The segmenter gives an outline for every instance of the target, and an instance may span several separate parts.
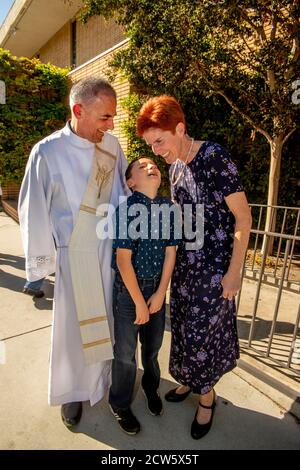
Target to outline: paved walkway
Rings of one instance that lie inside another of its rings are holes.
[[[83,416],[79,425],[71,432],[64,426],[60,418],[60,408],[47,406],[48,365],[51,327],[51,314],[54,279],[50,277],[45,284],[46,297],[35,301],[21,293],[25,278],[24,262],[18,224],[0,211],[0,296],[1,302],[0,325],[0,427],[0,449],[87,449],[102,450],[106,449],[183,450],[224,449],[300,449],[300,429],[296,419],[281,406],[280,396],[271,401],[266,385],[260,389],[260,382],[239,368],[223,377],[216,387],[218,399],[214,425],[210,433],[200,441],[195,441],[188,436],[196,405],[196,395],[179,404],[164,403],[164,415],[155,418],[146,412],[143,394],[138,389],[133,406],[133,410],[141,422],[142,430],[138,436],[130,437],[123,433],[109,411],[106,398],[92,408],[85,402]],[[167,324],[160,360],[162,372],[161,391],[162,396],[174,383],[168,372],[168,360],[170,341],[170,332]]]

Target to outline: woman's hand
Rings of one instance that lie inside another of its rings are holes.
[[[241,286],[241,277],[239,273],[237,274],[233,274],[229,272],[227,272],[222,279],[221,284],[223,288],[223,292],[222,294],[225,299],[227,299],[232,300],[234,297],[238,292]]]

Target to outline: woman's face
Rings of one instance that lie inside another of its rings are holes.
[[[175,162],[177,158],[179,158],[181,151],[183,142],[184,128],[183,123],[179,123],[176,127],[174,135],[171,131],[155,128],[150,128],[144,132],[143,137],[147,144],[151,146],[154,154],[160,156],[165,159],[168,164]]]

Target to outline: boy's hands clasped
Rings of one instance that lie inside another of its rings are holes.
[[[160,311],[163,305],[165,297],[165,293],[161,292],[158,289],[157,291],[153,293],[151,297],[148,299],[147,304],[147,305],[149,309],[149,313],[152,314],[157,312]]]
[[[166,295],[161,292],[157,291],[148,299],[147,303],[136,304],[136,318],[134,322],[134,324],[140,325],[148,322],[150,318],[150,314],[153,314],[161,310],[162,307],[164,302],[165,296]]]
[[[147,323],[149,321],[149,317],[150,313],[148,308],[145,302],[144,303],[136,304],[136,318],[134,322],[134,324],[140,325],[143,324]]]

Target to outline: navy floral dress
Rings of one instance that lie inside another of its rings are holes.
[[[175,169],[175,163],[170,166],[170,173],[176,183],[172,188],[172,198],[183,208],[183,204],[192,204],[194,216],[196,204],[204,204],[204,243],[201,249],[194,251],[186,250],[186,240],[182,240],[178,248],[176,264],[172,278],[170,304],[172,337],[169,369],[173,378],[180,383],[188,386],[197,394],[207,394],[218,381],[222,375],[234,368],[239,355],[235,302],[223,298],[221,281],[229,266],[233,246],[234,226],[234,218],[223,198],[229,195],[243,190],[236,168],[225,149],[216,143],[205,141],[192,161],[184,169],[184,163],[180,161]],[[176,178],[181,175],[177,183]]]

